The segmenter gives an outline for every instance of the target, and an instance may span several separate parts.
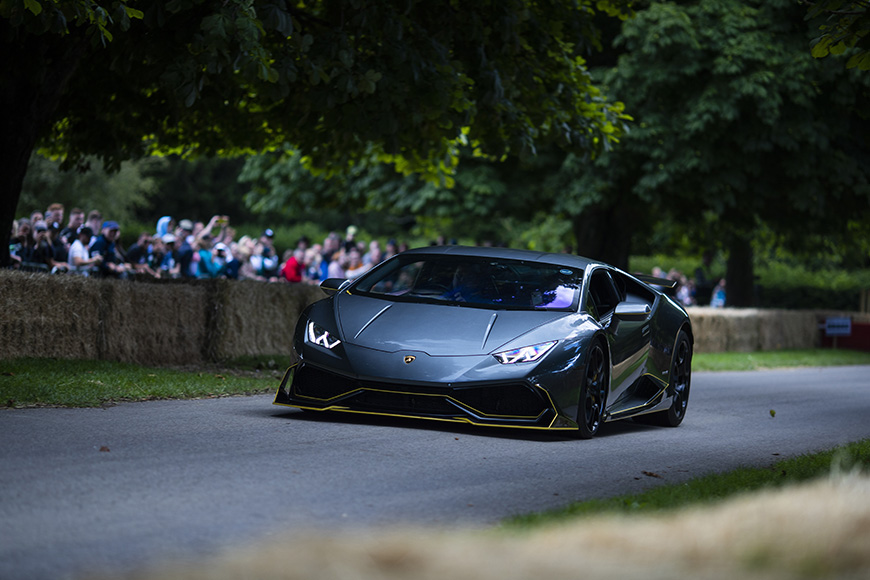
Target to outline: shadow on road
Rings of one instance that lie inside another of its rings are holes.
[[[334,412],[306,411],[295,409],[275,412],[257,414],[262,416],[267,414],[275,418],[308,423],[338,423],[356,425],[381,426],[401,428],[502,439],[545,442],[561,442],[575,440],[582,442],[569,431],[550,431],[503,427],[492,427],[469,425],[459,423],[435,421],[419,419]],[[607,438],[656,428],[627,421],[619,421],[605,424],[596,438]]]

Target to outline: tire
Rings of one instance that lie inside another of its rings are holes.
[[[590,439],[598,433],[604,421],[606,400],[608,388],[608,380],[609,367],[606,354],[600,343],[596,342],[592,346],[585,366],[583,383],[580,392],[577,421],[578,425],[578,436],[583,439]]]
[[[638,422],[655,425],[670,427],[678,427],[685,417],[689,397],[691,382],[691,372],[692,346],[687,334],[683,329],[678,335],[670,372],[670,379],[671,383],[669,389],[673,398],[671,406],[668,410],[642,416],[637,418]]]

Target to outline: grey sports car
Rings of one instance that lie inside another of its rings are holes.
[[[320,284],[328,297],[309,306],[301,315],[293,342],[300,361],[286,371],[273,403],[313,411],[336,411],[430,419],[479,425],[575,431],[582,439],[595,436],[605,422],[627,418],[667,426],[678,426],[685,416],[690,389],[693,336],[688,313],[654,284],[667,285],[668,281],[630,275],[612,266],[572,255],[507,249],[443,246],[408,250],[380,264],[356,280],[327,279]]]

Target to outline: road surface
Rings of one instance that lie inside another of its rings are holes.
[[[30,580],[76,578],[93,571],[122,572],[171,559],[206,556],[230,545],[250,544],[276,533],[309,529],[330,530],[396,525],[486,527],[509,515],[555,508],[576,500],[628,493],[742,466],[764,466],[784,458],[870,437],[870,366],[750,372],[695,373],[687,418],[678,429],[648,427],[625,422],[606,424],[600,436],[590,441],[539,432],[475,428],[460,425],[339,415],[321,416],[270,405],[271,396],[132,403],[97,409],[5,409],[0,416],[0,578]]]

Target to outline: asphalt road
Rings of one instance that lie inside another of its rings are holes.
[[[471,428],[458,425],[344,416],[315,416],[270,405],[270,396],[123,404],[103,409],[29,409],[0,411],[0,578],[29,580],[75,578],[92,571],[120,572],[174,558],[202,557],[229,545],[248,544],[285,530],[334,530],[398,524],[475,527],[488,526],[509,515],[557,507],[576,500],[626,493],[741,466],[766,466],[779,459],[870,437],[870,366],[739,373],[695,373],[687,420],[676,430],[623,423],[607,424],[598,438],[586,441],[528,431]]]

